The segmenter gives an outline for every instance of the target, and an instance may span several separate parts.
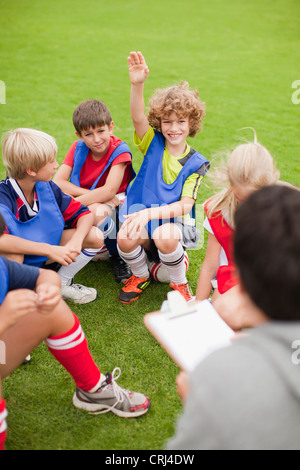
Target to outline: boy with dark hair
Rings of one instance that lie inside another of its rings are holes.
[[[71,146],[61,166],[52,180],[57,183],[63,191],[88,207],[94,216],[94,224],[103,232],[106,246],[109,252],[113,270],[116,282],[120,282],[130,277],[131,273],[126,263],[120,258],[117,248],[118,215],[119,205],[123,203],[128,186],[135,174],[132,167],[132,159],[131,152],[128,146],[113,134],[114,125],[109,109],[103,102],[96,100],[88,100],[79,104],[73,114],[73,123],[78,139]]]
[[[179,375],[177,381],[179,394],[185,403],[184,413],[179,420],[175,436],[168,444],[168,449],[263,450],[300,450],[300,380],[299,357],[300,322],[300,191],[286,185],[267,186],[253,193],[237,210],[235,219],[236,229],[234,244],[235,261],[240,279],[239,287],[241,299],[245,298],[248,305],[247,323],[254,328],[235,340],[228,348],[215,352],[197,366],[190,378],[186,392],[187,378],[183,372]]]

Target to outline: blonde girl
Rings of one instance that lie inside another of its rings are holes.
[[[200,273],[195,300],[203,300],[209,298],[213,287],[212,303],[217,298],[238,284],[234,265],[232,243],[235,225],[234,218],[237,206],[242,202],[254,191],[266,186],[276,184],[279,180],[279,172],[271,155],[267,149],[258,142],[255,134],[255,139],[253,143],[240,144],[231,154],[223,170],[217,170],[214,176],[225,183],[225,188],[204,203],[206,215],[204,226],[209,231],[206,254]]]

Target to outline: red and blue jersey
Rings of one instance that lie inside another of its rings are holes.
[[[6,206],[20,222],[26,222],[36,216],[39,210],[39,202],[37,194],[37,191],[35,191],[33,207],[29,206],[24,195],[22,195],[21,187],[17,188],[18,183],[14,180],[8,178],[0,182],[0,203]],[[70,196],[63,193],[59,187],[54,182],[50,181],[49,184],[54,196],[67,228],[71,228],[75,227],[78,220],[81,216],[86,214],[89,210],[87,207],[76,201]],[[9,233],[8,227],[5,233]]]
[[[75,227],[79,218],[89,212],[88,208],[62,192],[60,188],[53,182],[45,182],[39,181],[35,185],[34,203],[30,205],[16,180],[8,178],[0,183],[0,211],[6,223],[6,234],[12,235],[38,243],[44,243],[54,245],[59,245],[61,238],[64,229]],[[28,255],[24,255],[24,264],[38,266],[42,266],[47,259],[47,256]]]

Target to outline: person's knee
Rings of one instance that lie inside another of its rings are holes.
[[[100,230],[96,227],[92,227],[91,231],[89,233],[84,242],[84,247],[87,248],[95,248],[95,249],[99,248],[99,249],[103,246],[104,242],[104,237],[102,231]]]
[[[179,240],[178,236],[177,231],[174,230],[173,224],[166,224],[161,226],[154,230],[152,238],[156,246],[160,251],[165,252],[171,252],[175,250],[177,246]]]

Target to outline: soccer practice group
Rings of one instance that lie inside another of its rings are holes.
[[[234,261],[233,242],[236,209],[257,190],[279,184],[279,172],[269,151],[257,142],[255,132],[253,142],[238,145],[217,172],[210,162],[186,142],[200,133],[205,113],[205,103],[200,100],[197,89],[192,90],[187,82],[155,90],[149,101],[149,111],[145,112],[144,85],[150,71],[142,52],[131,52],[127,60],[131,85],[130,108],[134,131],[134,144],[142,152],[143,160],[139,170],[134,164],[130,147],[114,134],[114,124],[108,106],[98,99],[81,102],[73,112],[73,122],[77,139],[72,143],[62,164],[57,163],[57,146],[54,138],[41,130],[21,128],[8,131],[2,138],[2,158],[8,175],[0,184],[0,341],[5,345],[6,361],[0,365],[0,379],[4,379],[19,366],[37,345],[45,341],[49,351],[73,377],[76,387],[72,402],[75,407],[97,414],[111,411],[121,417],[140,417],[150,410],[150,399],[142,393],[126,390],[116,383],[120,373],[119,367],[104,375],[94,361],[78,317],[71,311],[72,304],[88,304],[98,298],[95,288],[76,283],[76,275],[89,263],[106,257],[115,281],[120,284],[119,301],[124,304],[134,303],[154,281],[168,282],[171,289],[178,291],[188,303],[209,299],[216,306],[222,297],[226,313],[226,297],[231,304],[236,301],[235,294],[239,282]],[[195,206],[202,180],[206,174],[215,183],[219,177],[224,187],[204,202],[206,216],[204,226],[209,231],[206,252],[201,268],[196,292],[192,294],[187,277],[187,250],[197,247],[199,232],[195,219]],[[4,449],[7,432],[7,412],[0,381],[0,449]],[[237,319],[234,315],[227,323],[235,329]],[[239,319],[237,329],[249,326]]]

